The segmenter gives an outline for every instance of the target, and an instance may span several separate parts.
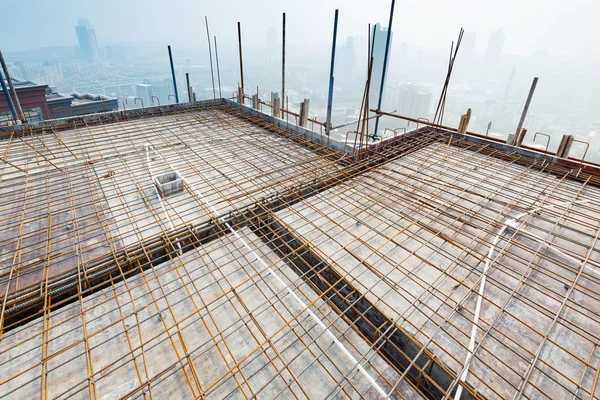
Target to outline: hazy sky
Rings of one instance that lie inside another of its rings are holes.
[[[288,44],[323,48],[330,46],[334,8],[340,8],[339,32],[340,38],[365,32],[368,22],[381,22],[386,27],[389,13],[390,1],[386,0],[309,0],[287,1],[258,0],[252,1],[142,0],[3,0],[0,50],[11,51],[58,45],[77,45],[74,27],[79,17],[88,18],[95,30],[100,45],[123,43],[163,46],[167,44],[189,48],[202,47],[206,40],[203,22],[204,15],[208,16],[212,34],[219,36],[220,47],[234,46],[237,34],[236,22],[241,21],[245,47],[265,43],[265,28],[273,26],[280,29],[282,12],[288,12]],[[411,0],[407,1],[397,0],[393,27],[395,44],[406,42],[411,45],[433,48],[447,48],[456,37],[460,27],[477,33],[476,51],[484,51],[490,33],[502,27],[506,38],[504,53],[528,55],[535,49],[547,49],[551,55],[598,53],[597,41],[600,36],[600,25],[596,20],[600,7],[598,0]]]

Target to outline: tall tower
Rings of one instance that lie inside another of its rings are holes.
[[[485,62],[486,66],[491,67],[496,67],[500,60],[503,48],[505,37],[501,29],[497,31],[492,33],[489,38],[485,58]]]
[[[378,99],[380,87],[382,79],[383,67],[387,36],[388,32],[388,28],[382,28],[378,22],[375,26],[375,41],[373,51],[374,60],[373,63],[372,77],[370,85],[369,98],[370,105],[376,107]],[[393,32],[390,32],[390,48],[392,48]],[[388,55],[387,63],[389,64],[390,55]]]
[[[96,38],[95,31],[90,25],[87,19],[79,19],[78,24],[75,28],[78,39],[80,51],[81,51],[82,58],[91,63],[95,63],[100,61],[99,51]]]
[[[152,98],[154,94],[153,93],[152,85],[148,84],[136,84],[135,89],[135,93],[136,97],[139,97],[144,103],[147,106],[152,104]]]

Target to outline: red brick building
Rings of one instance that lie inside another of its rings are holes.
[[[28,81],[24,81],[12,79],[21,107],[28,122],[37,122],[52,118],[46,98],[46,90],[49,85],[38,84]],[[13,120],[5,95],[0,88],[0,124]]]

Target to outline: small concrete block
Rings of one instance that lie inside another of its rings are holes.
[[[180,175],[176,172],[171,172],[159,175],[158,175],[153,178],[156,187],[160,194],[166,196],[183,190],[183,180]]]

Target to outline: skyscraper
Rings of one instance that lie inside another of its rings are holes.
[[[505,37],[501,29],[492,33],[489,38],[485,58],[485,62],[486,66],[491,67],[496,67],[500,60],[501,55],[503,48]]]
[[[390,87],[389,85],[385,88],[382,107],[385,111],[397,109],[400,114],[416,118],[424,118],[429,117],[429,111],[432,99],[432,94],[430,89],[409,83],[402,83],[399,85]]]
[[[99,51],[96,38],[95,31],[90,25],[87,19],[80,19],[77,26],[75,26],[76,33],[78,38],[80,53],[83,59],[91,63],[95,63],[100,61]]]
[[[379,96],[379,92],[382,79],[383,67],[387,36],[388,32],[388,28],[382,28],[378,22],[375,26],[375,41],[373,51],[374,60],[369,94],[369,100],[370,104],[376,107]],[[392,48],[393,32],[390,32],[390,48]],[[387,62],[389,66],[390,55],[388,52],[388,58]]]
[[[135,95],[143,101],[144,105],[148,106],[152,104],[152,100],[153,94],[152,85],[148,84],[136,84],[135,89]]]

